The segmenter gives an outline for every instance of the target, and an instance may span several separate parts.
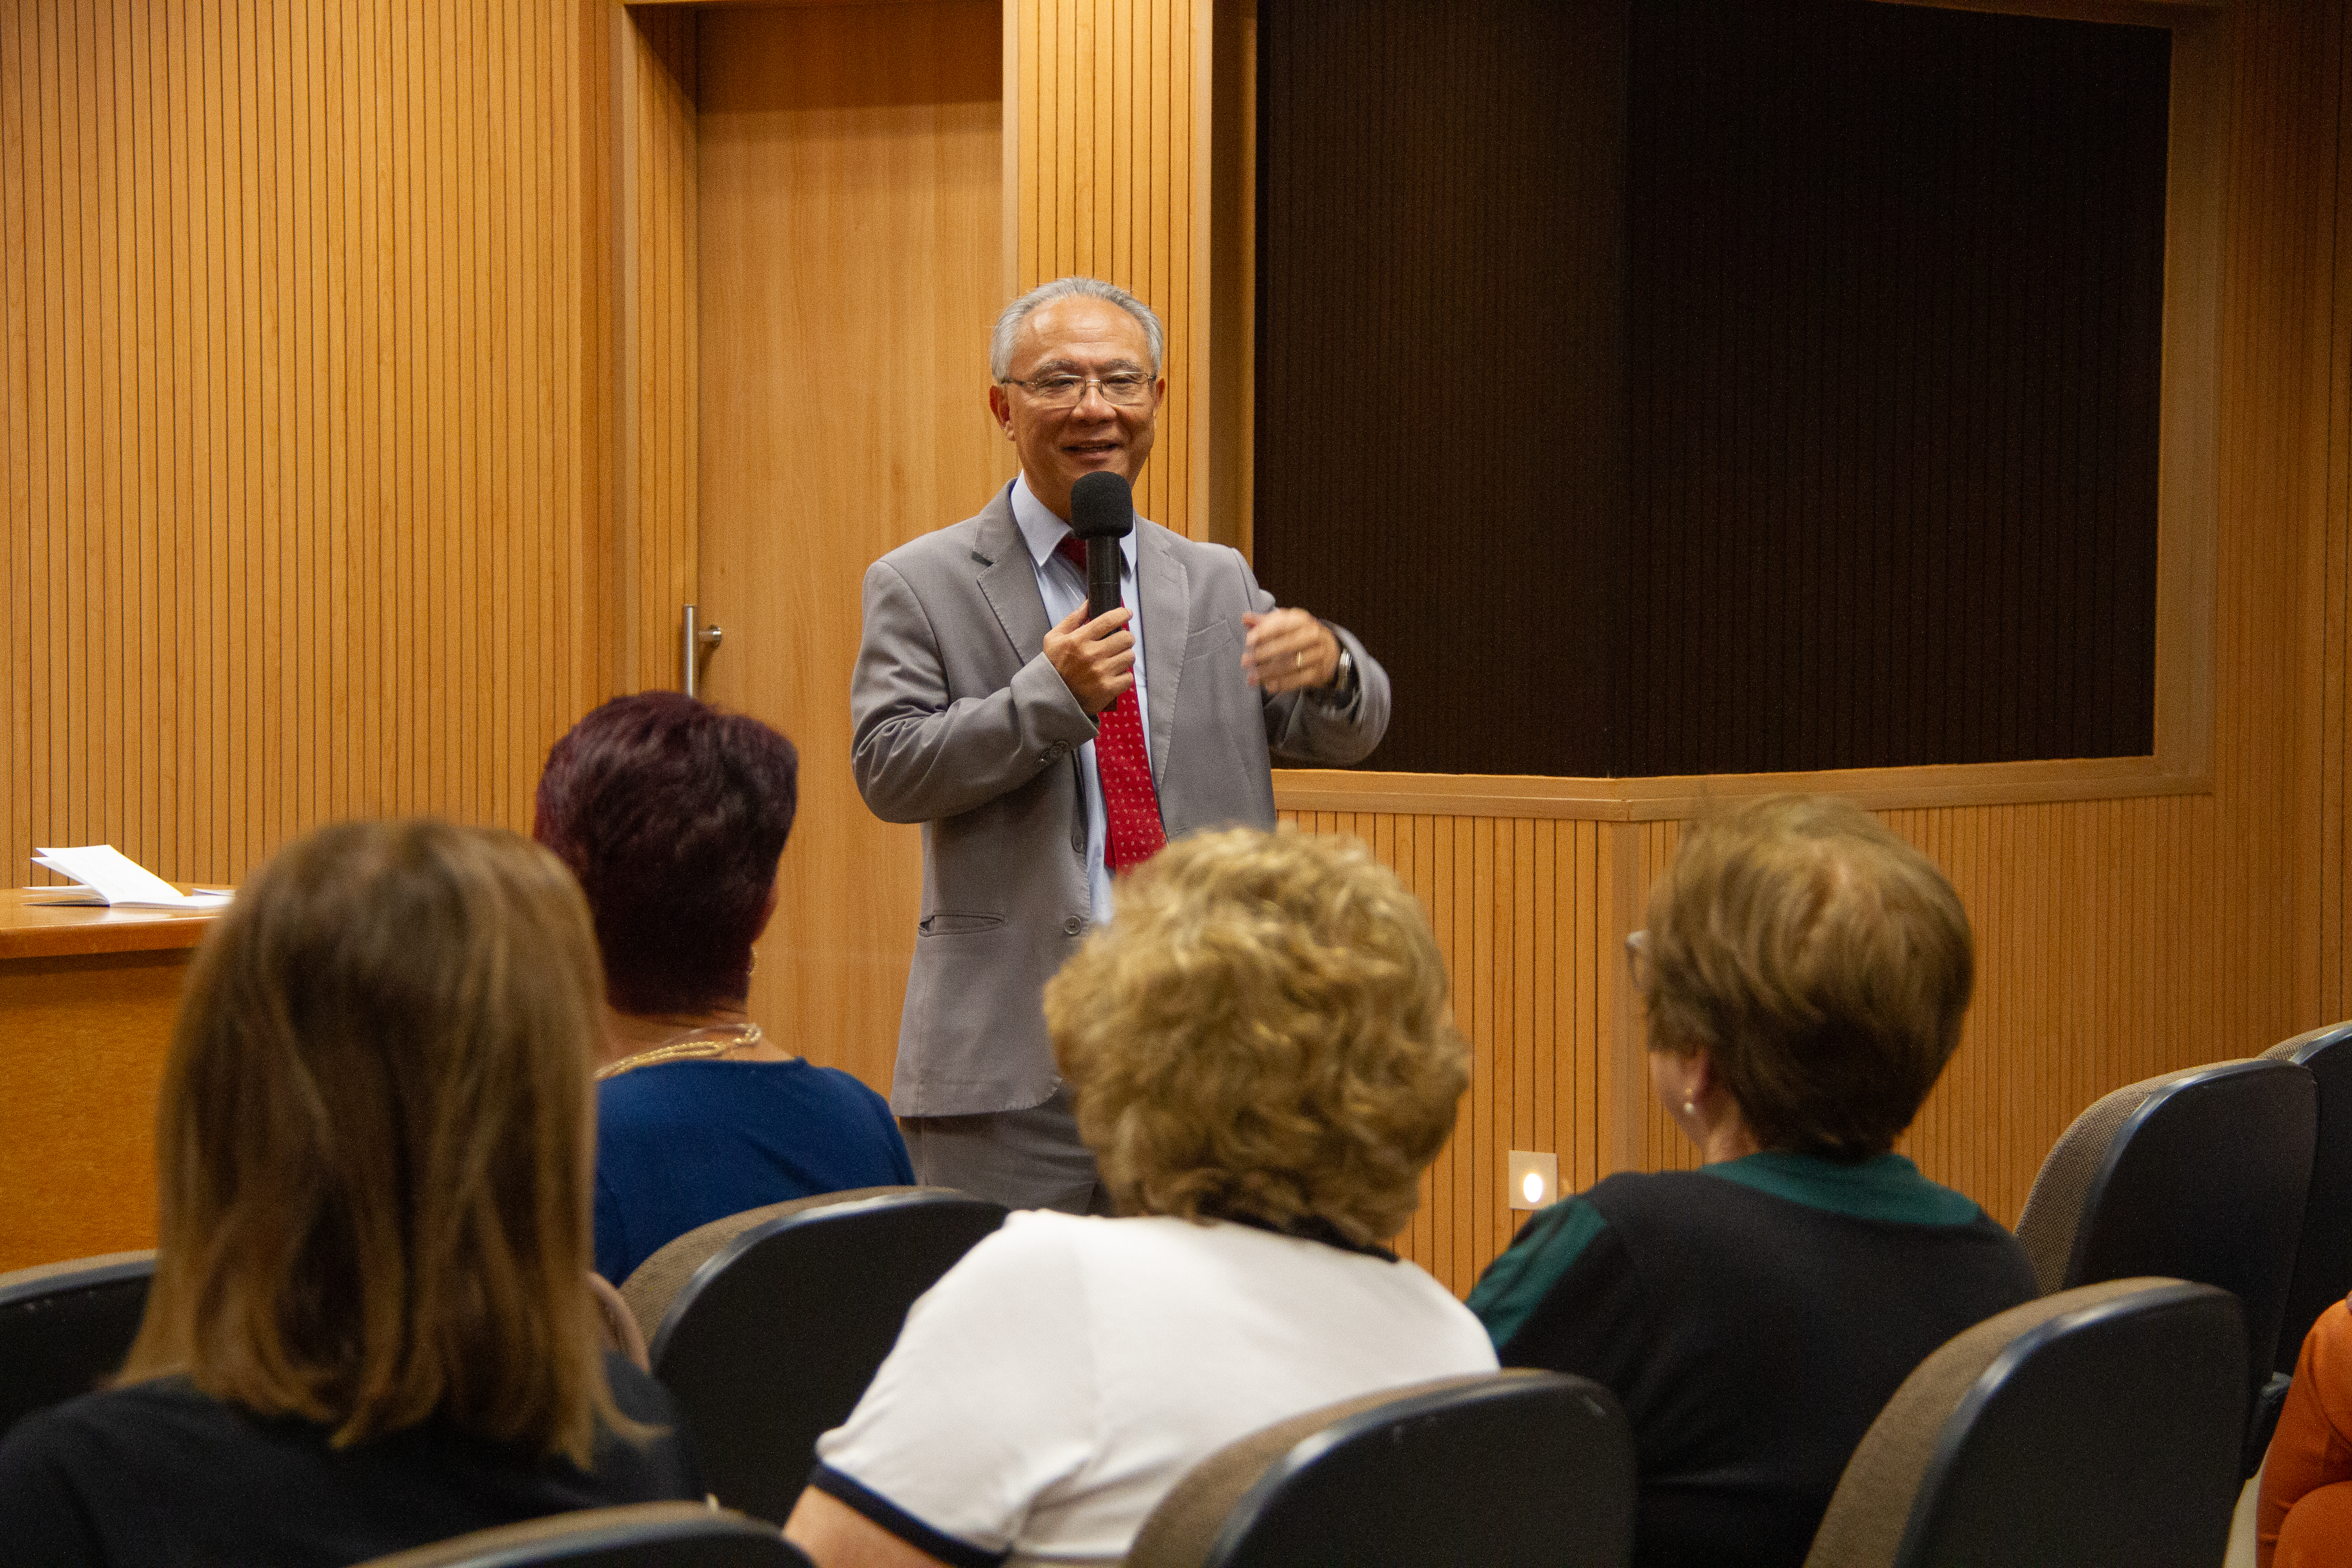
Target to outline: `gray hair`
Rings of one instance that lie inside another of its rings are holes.
[[[999,316],[991,337],[990,369],[992,381],[1003,383],[1010,377],[1014,340],[1023,322],[1039,307],[1061,299],[1082,297],[1106,300],[1128,311],[1143,327],[1154,377],[1161,373],[1165,335],[1161,322],[1150,307],[1119,287],[1095,278],[1071,275],[1041,285],[1011,302]]]

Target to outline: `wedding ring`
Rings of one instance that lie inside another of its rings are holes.
[[[1304,668],[1304,654],[1303,650],[1295,654],[1294,662],[1294,669],[1299,669]]]

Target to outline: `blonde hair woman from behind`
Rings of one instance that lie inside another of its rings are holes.
[[[118,1385],[26,1419],[0,1448],[0,1502],[13,1562],[66,1564],[346,1563],[467,1531],[572,1509],[702,1494],[659,1386],[601,1347],[589,1271],[590,1072],[601,991],[596,949],[580,891],[556,858],[512,834],[412,821],[333,825],[289,846],[250,881],[195,958],[165,1071],[158,1116],[159,1255],[146,1316]]]
[[[908,1568],[977,1563],[1105,1564],[1121,1562],[1148,1512],[1191,1465],[1245,1433],[1342,1399],[1444,1376],[1493,1371],[1496,1356],[1476,1320],[1433,1279],[1379,1246],[1409,1222],[1422,1173],[1453,1129],[1470,1060],[1448,1015],[1444,962],[1412,895],[1356,841],[1236,828],[1173,843],[1119,882],[1114,921],[1097,931],[1045,989],[1045,1018],[1076,1114],[1122,1218],[1017,1211],[918,1301],[896,1346],[846,1424],[820,1441],[820,1463],[786,1530],[823,1568]]]

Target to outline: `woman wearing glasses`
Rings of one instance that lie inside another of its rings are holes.
[[[1738,1562],[1757,1568],[1801,1564],[1848,1458],[1887,1399],[1921,1360],[1958,1332],[2037,1293],[2017,1241],[1967,1196],[1931,1183],[1894,1149],[1956,1047],[1973,978],[1971,932],[1956,894],[1932,864],[1865,813],[1839,802],[1783,796],[1695,825],[1651,899],[1648,929],[1629,944],[1647,1016],[1653,1087],[1703,1162],[1696,1171],[1619,1175],[1535,1215],[1470,1296],[1505,1363],[1592,1376],[1616,1392],[1635,1429],[1641,1477],[1634,1558],[1647,1568]]]

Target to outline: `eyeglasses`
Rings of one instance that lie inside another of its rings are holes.
[[[1065,373],[1024,381],[1008,377],[1004,384],[1021,387],[1039,405],[1049,409],[1075,408],[1083,399],[1088,387],[1097,388],[1107,403],[1122,407],[1136,406],[1149,402],[1155,378],[1139,372],[1119,372],[1099,377],[1086,377]]]

